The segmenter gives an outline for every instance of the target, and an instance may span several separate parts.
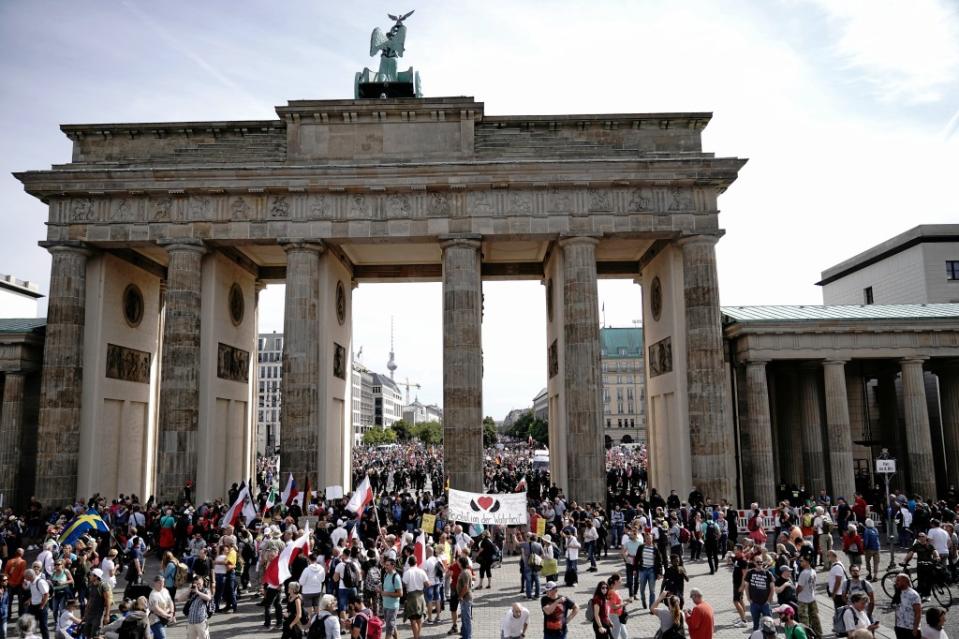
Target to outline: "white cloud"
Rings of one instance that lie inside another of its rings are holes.
[[[916,104],[941,101],[945,88],[954,87],[959,71],[959,12],[954,4],[938,0],[912,0],[905,2],[894,0],[856,0],[841,2],[834,0],[817,0],[817,4],[826,11],[840,32],[834,48],[847,67],[860,71],[881,100],[892,102],[897,101]]]

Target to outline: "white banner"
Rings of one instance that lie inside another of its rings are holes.
[[[528,524],[527,509],[527,492],[518,493],[494,494],[474,493],[449,489],[449,498],[448,519],[452,522],[491,525],[524,526]]]

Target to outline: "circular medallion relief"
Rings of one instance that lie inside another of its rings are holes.
[[[336,289],[336,298],[335,302],[336,306],[336,314],[338,322],[341,326],[345,323],[346,309],[345,290],[342,281],[338,281]]]
[[[144,309],[144,300],[141,290],[134,284],[129,284],[123,292],[122,301],[122,307],[124,318],[128,325],[132,327],[138,327],[143,319]]]
[[[548,321],[552,321],[553,317],[553,282],[551,278],[547,280],[546,289],[546,295],[547,313]]]
[[[240,325],[243,321],[245,309],[245,302],[242,289],[239,284],[235,283],[230,288],[228,300],[230,318],[234,325]]]
[[[651,285],[650,298],[650,302],[651,312],[654,320],[658,321],[661,317],[663,301],[662,296],[662,288],[660,280],[658,276],[653,278]]]

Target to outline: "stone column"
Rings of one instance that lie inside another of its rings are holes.
[[[196,497],[196,488],[199,440],[198,436],[201,302],[201,265],[205,247],[200,240],[180,240],[164,244],[169,257],[163,334],[158,433],[157,472],[157,496],[159,501],[181,499],[184,486],[188,480],[193,484],[192,496]]]
[[[808,493],[814,495],[818,494],[820,489],[825,488],[826,484],[819,391],[816,367],[807,365],[802,367],[800,371],[801,419],[801,434],[803,467],[805,471],[805,480],[804,485]]]
[[[604,502],[606,494],[604,430],[600,355],[599,312],[595,250],[598,238],[582,236],[562,238],[558,244],[563,252],[563,270],[564,390],[567,431],[567,459],[569,498],[581,504],[588,502]]]
[[[722,498],[733,499],[735,494],[734,455],[735,448],[733,430],[728,418],[725,392],[726,374],[723,353],[723,343],[715,251],[715,244],[719,239],[714,236],[692,236],[678,241],[683,259],[686,334],[687,384],[692,483],[705,495],[717,501]]]
[[[319,386],[321,371],[319,361],[319,341],[327,337],[319,334],[319,285],[320,257],[326,247],[320,243],[290,242],[283,244],[287,260],[281,391],[280,424],[280,456],[281,484],[291,471],[299,484],[306,476],[317,477],[320,454],[320,426],[317,421],[319,405]]]
[[[829,454],[832,496],[837,497],[844,497],[851,502],[855,491],[855,477],[852,454],[852,441],[845,371],[845,362],[840,360],[828,360],[823,363],[826,409],[826,426]]]
[[[959,458],[959,365],[954,363],[941,367],[937,372],[939,380],[943,435],[946,459],[951,461],[947,464],[948,482],[950,486],[959,487],[959,463],[955,463]]]
[[[907,358],[900,361],[902,375],[903,397],[906,439],[912,491],[928,499],[934,498],[936,494],[936,481],[929,418],[927,408],[923,372],[924,358]]]
[[[752,477],[748,478],[750,485],[746,487],[750,501],[755,501],[763,508],[776,506],[776,494],[768,384],[766,366],[767,361],[757,360],[746,362],[746,386],[747,414],[743,424],[747,430],[750,449],[747,453],[751,458]]]
[[[481,243],[478,235],[441,237],[443,261],[443,337],[444,467],[452,489],[476,492],[483,492],[482,388],[483,364],[481,333],[482,319]]]
[[[43,362],[37,448],[36,496],[45,508],[58,508],[70,503],[76,498],[82,386],[83,340],[85,317],[86,270],[89,253],[80,243],[47,245],[52,255],[51,278]]]
[[[25,372],[7,372],[4,376],[2,403],[0,407],[0,493],[6,496],[5,505],[13,505],[24,498],[17,495],[21,453],[21,438],[23,433]]]

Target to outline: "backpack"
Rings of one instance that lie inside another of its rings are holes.
[[[690,533],[688,529],[681,526],[679,534],[679,542],[684,545],[690,541]]]
[[[823,534],[828,534],[832,532],[833,527],[833,523],[831,518],[828,514],[824,514],[822,520],[822,526],[821,526]]]
[[[442,560],[437,560],[435,564],[434,570],[434,574],[435,578],[439,579],[443,579],[444,575],[444,566]]]
[[[714,521],[708,521],[706,528],[706,539],[714,541],[718,541],[719,537],[719,527]]]
[[[591,598],[585,605],[585,618],[587,622],[593,623],[595,619],[595,613],[593,605],[593,599]]]
[[[360,581],[360,577],[353,561],[344,562],[345,565],[342,578],[343,578],[343,582],[346,588],[355,588]]]
[[[367,621],[365,639],[382,639],[384,624],[383,620],[377,616],[372,611],[368,610],[360,613]]]
[[[324,615],[317,615],[310,624],[307,634],[307,639],[333,639],[331,638],[327,638],[325,620],[332,615],[328,612]]]
[[[797,623],[797,625],[802,627],[806,635],[807,639],[821,639],[821,636],[817,633],[809,626],[805,624]]]
[[[174,578],[175,587],[178,588],[182,587],[189,581],[189,567],[185,564],[181,562],[177,562],[176,566],[176,570]]]
[[[845,613],[853,607],[849,605],[844,605],[835,610],[833,617],[833,631],[837,637],[845,637],[849,634],[845,624]]]
[[[372,563],[368,568],[364,580],[364,590],[372,592],[377,590],[381,584],[381,576],[379,567]]]

